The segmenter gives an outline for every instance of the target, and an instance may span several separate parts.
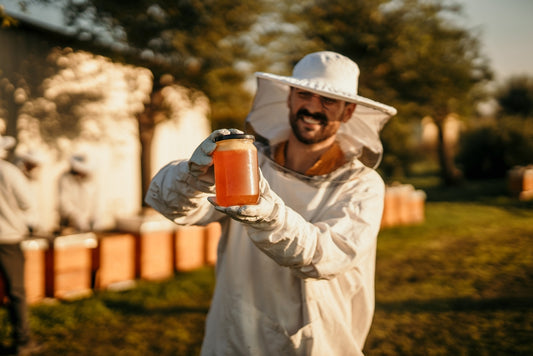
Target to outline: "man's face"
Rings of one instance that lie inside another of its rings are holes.
[[[342,123],[348,121],[355,109],[355,104],[347,103],[343,101],[324,97],[302,89],[295,88],[291,88],[288,100],[288,104],[290,112],[289,117],[290,124],[294,134],[299,141],[306,144],[313,144],[325,141],[335,135]]]
[[[28,178],[32,180],[36,180],[38,178],[39,170],[39,166],[33,163],[27,161],[25,162],[24,163],[24,172]]]

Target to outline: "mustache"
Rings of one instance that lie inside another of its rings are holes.
[[[328,121],[328,119],[326,115],[322,113],[316,112],[318,113],[310,113],[307,109],[303,108],[299,110],[298,110],[296,114],[297,114],[297,118],[300,119],[304,116],[312,117],[313,119],[318,120],[320,121],[320,125],[325,126],[327,125]]]

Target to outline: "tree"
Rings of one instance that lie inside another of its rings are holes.
[[[523,76],[516,76],[509,79],[499,87],[495,95],[500,108],[499,111],[499,115],[507,115],[525,118],[533,118],[533,77]]]
[[[117,50],[115,57],[120,57],[120,53],[130,53],[130,63],[132,53],[142,61],[149,61],[148,66],[154,74],[154,85],[150,102],[139,116],[139,131],[142,149],[141,156],[143,197],[150,180],[150,159],[149,150],[152,143],[154,128],[165,116],[166,104],[161,95],[165,80],[170,74],[178,84],[194,89],[190,92],[194,97],[196,88],[206,94],[211,104],[211,119],[213,128],[228,127],[241,127],[251,102],[251,95],[243,86],[247,73],[239,69],[237,64],[245,61],[249,56],[246,38],[241,35],[248,32],[257,19],[260,12],[265,9],[266,3],[261,1],[245,2],[238,2],[230,0],[150,1],[146,0],[126,1],[89,0],[82,2],[70,2],[65,11],[68,24],[77,29],[79,37],[95,42],[107,43],[110,39]],[[84,25],[87,17],[91,26]]]
[[[468,114],[479,94],[479,86],[491,77],[487,62],[480,52],[478,39],[473,33],[454,22],[453,18],[461,13],[461,7],[449,2],[413,0],[374,1],[360,0],[308,0],[301,11],[307,24],[303,32],[313,40],[316,48],[334,50],[353,58],[361,67],[360,94],[397,106],[399,112],[397,120],[413,120],[428,116],[432,117],[439,129],[439,159],[443,181],[448,185],[457,182],[458,175],[453,163],[453,159],[443,140],[443,122],[450,113]]]
[[[246,76],[253,68],[243,71],[239,63],[246,63],[251,45],[244,35],[258,19],[258,15],[269,1],[239,2],[228,0],[153,1],[147,0],[119,1],[93,0],[81,1],[45,0],[34,1],[63,8],[67,24],[78,40],[75,47],[88,48],[93,53],[102,54],[116,61],[150,68],[154,78],[151,99],[143,112],[138,115],[141,155],[143,196],[150,177],[149,148],[152,142],[154,127],[165,118],[166,102],[161,98],[162,78],[173,77],[178,84],[191,88],[191,100],[195,100],[197,89],[207,94],[211,104],[211,117],[214,128],[241,125],[251,103],[251,95],[243,86]],[[18,0],[22,8],[27,7],[32,1]],[[10,111],[16,117],[17,107]]]
[[[235,65],[248,58],[247,48],[241,35],[249,30],[265,7],[265,1],[239,2],[232,0],[200,0],[178,1],[169,0],[155,1],[144,0],[124,1],[88,0],[81,2],[70,2],[64,11],[69,25],[76,29],[78,36],[90,41],[110,44],[117,49],[117,53],[136,53],[140,59],[149,60],[156,83],[163,74],[171,74],[180,85],[201,90],[208,96],[212,103],[212,118],[215,126],[220,122],[234,122],[245,117],[251,95],[242,87],[246,74]]]

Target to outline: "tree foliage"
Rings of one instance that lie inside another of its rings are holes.
[[[475,32],[461,24],[462,8],[451,0],[315,0],[287,1],[265,0],[240,2],[233,0],[86,0],[67,2],[65,13],[71,27],[77,29],[79,38],[107,44],[120,53],[135,53],[140,59],[148,61],[156,79],[165,73],[170,73],[182,85],[202,90],[211,100],[213,127],[237,126],[248,113],[251,96],[243,84],[256,69],[284,74],[306,53],[317,50],[334,50],[356,60],[361,69],[359,94],[394,106],[400,111],[396,119],[403,125],[389,125],[390,129],[400,131],[383,135],[386,140],[397,140],[384,143],[393,159],[386,159],[383,163],[413,159],[416,153],[405,124],[428,116],[433,118],[442,135],[443,122],[451,112],[468,117],[473,111],[475,101],[482,96],[481,86],[492,76],[486,59],[480,51],[480,44]],[[448,182],[454,175],[453,159],[442,141],[439,150],[443,178]],[[56,2],[60,0],[34,0],[44,2]]]
[[[315,48],[338,51],[355,60],[361,68],[360,94],[393,105],[400,111],[396,120],[409,121],[418,120],[426,116],[432,117],[441,131],[443,122],[451,112],[469,116],[480,93],[479,86],[492,77],[486,59],[480,51],[479,40],[469,29],[462,27],[457,19],[461,12],[461,7],[449,1],[399,0],[388,1],[344,0],[310,0],[305,3],[302,13],[307,25],[302,32],[314,40]],[[452,158],[441,142],[440,161],[444,179],[449,180],[453,174]],[[409,137],[396,136],[395,140],[403,140],[408,148]],[[398,152],[397,157],[406,156]]]
[[[492,177],[502,178],[506,176],[511,168],[515,166],[525,166],[533,164],[533,78],[526,76],[519,76],[510,78],[498,87],[495,94],[495,98],[499,105],[496,117],[489,121],[480,125],[473,125],[463,135],[457,161],[461,165],[466,177],[474,179],[480,179]]]
[[[232,0],[132,0],[124,1],[89,0],[80,2],[71,1],[65,11],[69,25],[76,29],[81,38],[104,43],[110,43],[119,51],[136,53],[141,58],[150,62],[156,78],[166,73],[172,74],[180,85],[198,89],[207,94],[211,101],[214,126],[219,122],[233,122],[242,121],[249,107],[250,95],[242,85],[248,73],[237,66],[240,61],[247,61],[249,45],[243,36],[257,20],[259,15],[266,9],[266,1],[239,2]]]
[[[516,76],[509,79],[499,87],[496,94],[496,98],[500,107],[499,114],[505,116],[505,115],[516,116],[526,118],[533,118],[533,77],[523,76]]]

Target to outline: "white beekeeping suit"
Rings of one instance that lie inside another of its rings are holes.
[[[91,169],[85,157],[81,155],[73,155],[70,160],[70,170],[64,173],[59,179],[59,206],[58,208],[60,216],[62,228],[69,228],[79,232],[89,231],[93,230],[97,221],[98,198],[96,185],[91,174]]]
[[[41,214],[45,209],[44,203],[41,198],[41,186],[40,175],[41,169],[44,163],[44,155],[39,151],[32,149],[22,152],[24,153],[17,153],[15,163],[26,177],[27,177],[32,198],[34,199],[36,208],[31,217],[31,225],[32,231],[41,230],[44,225]]]
[[[15,165],[5,160],[8,155],[8,150],[14,146],[16,141],[13,137],[7,136],[0,136],[0,163],[1,167],[0,182],[1,197],[0,202],[0,243],[16,243],[21,241],[24,237],[28,235],[30,229],[34,227],[36,223],[36,208],[35,199],[32,193],[28,180]]]
[[[25,257],[20,244],[28,235],[32,222],[30,218],[35,208],[34,199],[29,188],[27,179],[21,171],[13,164],[5,160],[8,150],[16,143],[13,137],[0,136],[0,196],[0,267],[5,285],[5,291],[9,301],[7,307],[11,322],[11,336],[13,340],[13,346],[17,355],[28,354],[24,351],[34,350],[36,346],[31,337],[25,287]]]

